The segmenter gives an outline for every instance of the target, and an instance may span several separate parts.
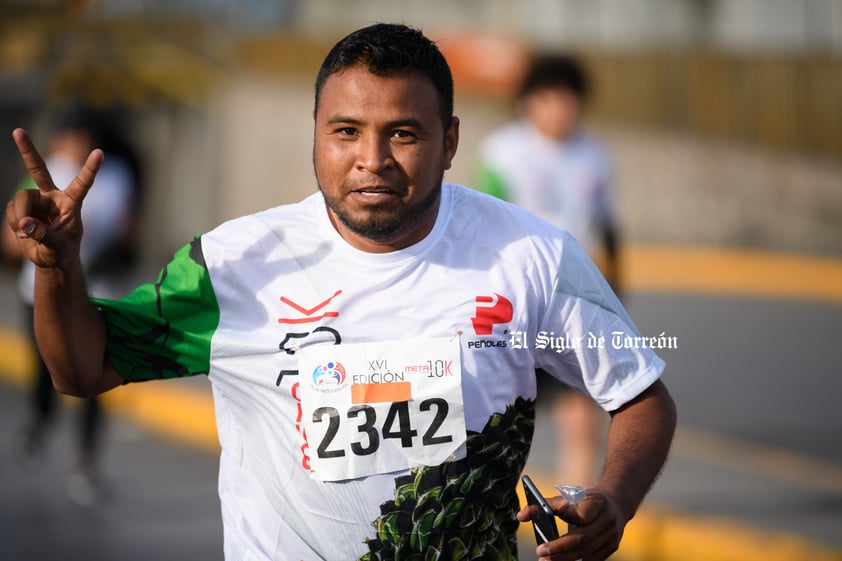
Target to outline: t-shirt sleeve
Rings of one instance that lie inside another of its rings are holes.
[[[171,262],[162,269],[156,282],[142,285],[120,300],[92,299],[105,317],[107,325],[106,357],[125,380],[131,382],[189,376],[209,373],[211,340],[219,321],[219,309],[202,252],[201,237],[196,238],[176,252]]]
[[[653,348],[658,348],[659,338],[642,337],[604,278],[576,241],[568,237],[565,244],[562,261],[548,308],[539,326],[537,343],[546,343],[543,349],[537,344],[536,365],[571,387],[591,397],[607,411],[614,411],[641,393],[659,378],[664,368],[664,361],[656,355]]]

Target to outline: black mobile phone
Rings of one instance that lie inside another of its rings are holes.
[[[522,475],[522,481],[526,498],[527,504],[532,505],[537,505],[539,509],[537,517],[533,515],[532,522],[537,544],[540,544],[557,539],[559,536],[558,529],[554,513],[547,502],[528,475]]]

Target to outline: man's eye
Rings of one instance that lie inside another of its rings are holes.
[[[393,136],[399,139],[409,139],[416,138],[414,134],[408,131],[404,130],[398,130],[394,131]]]

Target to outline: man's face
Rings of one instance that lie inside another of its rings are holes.
[[[382,253],[404,248],[423,239],[435,223],[444,171],[450,167],[458,142],[458,119],[454,118],[446,132],[440,114],[440,101],[434,86],[427,80],[415,74],[383,77],[372,74],[363,66],[354,66],[332,75],[326,80],[320,93],[315,118],[314,147],[314,164],[317,182],[325,198],[332,223],[343,238],[356,248],[373,253]]]

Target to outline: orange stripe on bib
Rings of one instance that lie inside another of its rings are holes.
[[[392,383],[362,384],[353,384],[351,387],[352,404],[392,402],[408,401],[411,397],[411,382],[394,382]]]

